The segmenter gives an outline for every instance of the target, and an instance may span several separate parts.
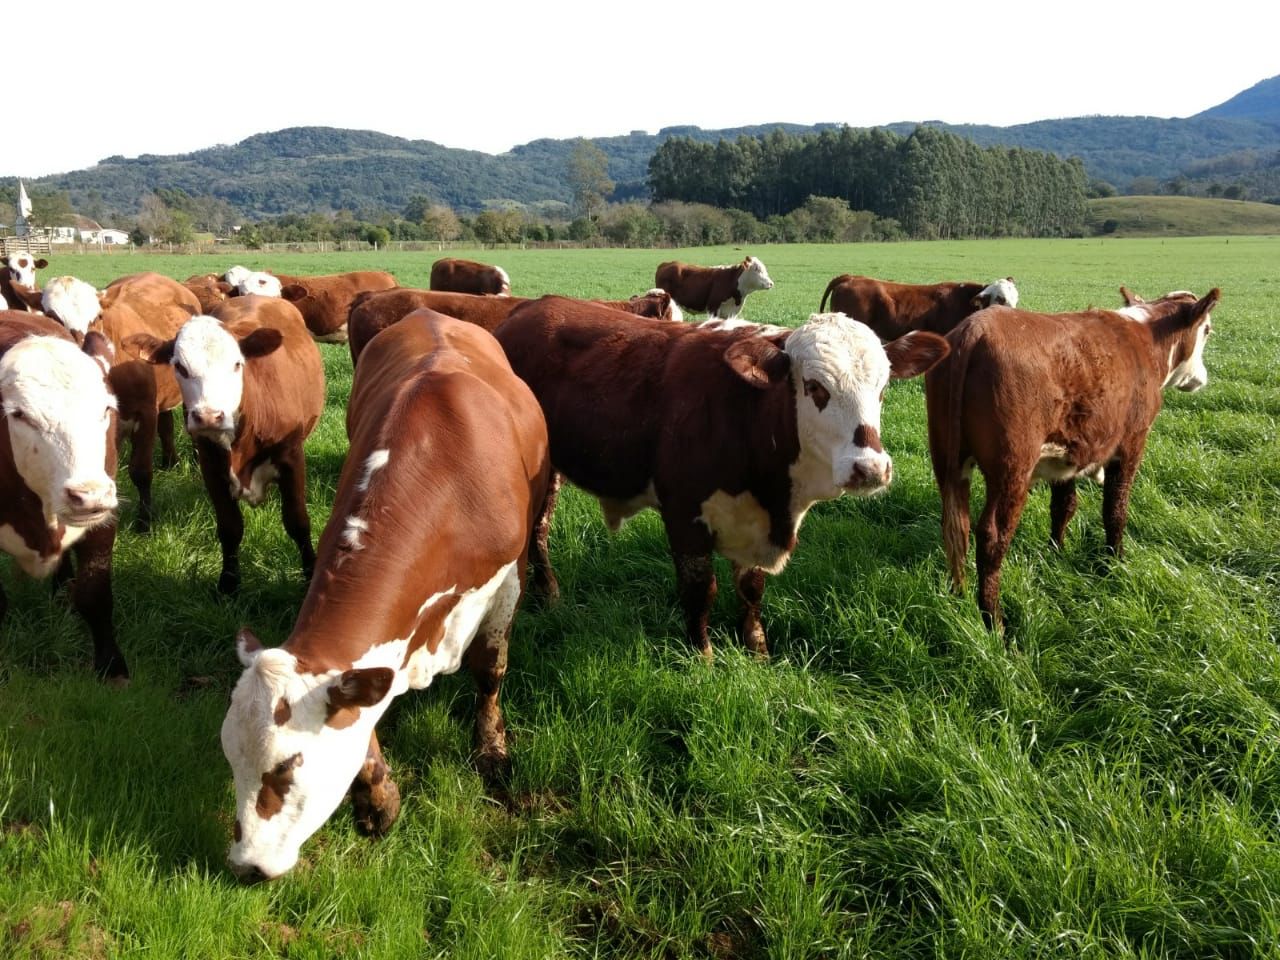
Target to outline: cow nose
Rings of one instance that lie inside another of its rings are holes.
[[[887,486],[892,481],[892,461],[886,457],[882,460],[861,459],[854,462],[846,487],[855,492],[871,492]]]
[[[193,429],[203,429],[220,428],[225,424],[226,418],[225,413],[221,411],[215,411],[208,408],[194,408],[189,415],[189,420]]]
[[[64,487],[64,497],[69,507],[76,513],[95,513],[113,510],[117,505],[115,486],[114,482],[108,481],[102,482],[86,481],[77,483],[69,482]]]
[[[258,867],[252,864],[239,865],[233,864],[232,867],[239,881],[247,885],[252,885],[261,883],[269,879],[265,873]]]

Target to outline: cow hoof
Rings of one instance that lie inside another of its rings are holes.
[[[149,518],[139,516],[134,519],[133,528],[134,532],[140,535],[148,535],[151,531],[151,522]]]
[[[113,689],[120,690],[126,690],[130,685],[130,678],[126,675],[105,678],[105,684]]]
[[[500,747],[492,747],[477,751],[474,762],[477,771],[486,783],[493,783],[500,782],[506,778],[510,772],[511,766],[510,758],[505,746]]]
[[[400,810],[400,797],[397,786],[388,777],[375,786],[364,788],[353,789],[352,800],[355,828],[361,835],[371,838],[379,838],[386,835],[399,816]]]
[[[238,592],[240,584],[240,579],[238,575],[223,572],[220,576],[218,581],[217,588],[218,592],[225,596],[233,596]]]

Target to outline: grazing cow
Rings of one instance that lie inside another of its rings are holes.
[[[236,642],[245,669],[233,692],[220,737],[236,783],[236,822],[229,857],[233,870],[244,878],[277,877],[293,867],[304,841],[326,821],[350,786],[357,828],[375,836],[388,830],[399,812],[399,794],[382,757],[374,727],[396,694],[427,687],[436,675],[468,667],[479,692],[475,732],[477,763],[488,774],[507,764],[505,729],[498,698],[506,667],[508,634],[521,596],[534,521],[545,501],[550,473],[546,428],[535,397],[514,374],[493,337],[476,326],[420,310],[371,341],[356,374],[346,417],[350,448],[338,486],[332,516],[321,537],[317,570],[293,630],[281,648],[264,649],[246,629]]]
[[[667,292],[683,309],[704,312],[709,316],[730,319],[738,317],[746,296],[754,291],[771,289],[774,285],[762,261],[753,256],[747,256],[741,264],[712,267],[695,266],[676,261],[664,262],[658,266],[655,277],[655,286]]]
[[[296,277],[277,274],[282,286],[280,297],[293,303],[303,316],[307,328],[318,342],[344,343],[348,338],[347,329],[348,319],[353,300],[362,292],[390,289],[398,285],[395,277],[389,273],[378,271],[357,271],[337,275]]]
[[[361,293],[353,302],[348,324],[348,344],[354,365],[365,345],[374,335],[418,309],[429,309],[482,327],[491,332],[517,307],[530,301],[526,298],[486,296],[471,294],[397,287],[392,290]],[[590,301],[638,315],[663,319],[677,319],[680,314],[665,291],[650,291],[645,294],[619,301]]]
[[[985,286],[972,282],[945,282],[934,284],[903,284],[847,274],[832,278],[823,295],[819,310],[826,311],[829,297],[831,309],[865,323],[886,343],[914,330],[925,330],[944,335],[972,313],[993,305],[1018,306],[1018,292],[1012,277],[999,279]]]
[[[1194,392],[1208,381],[1202,355],[1220,293],[1216,288],[1200,300],[1186,292],[1173,293],[1149,304],[1131,298],[1125,309],[1048,315],[995,306],[974,314],[948,335],[952,357],[926,378],[929,446],[942,501],[943,538],[954,589],[963,589],[969,533],[970,472],[975,465],[985,476],[986,501],[976,532],[979,607],[990,630],[1000,625],[999,588],[1001,567],[1033,480],[1044,479],[1051,485],[1051,538],[1059,547],[1076,506],[1075,478],[1103,475],[1103,518],[1109,552],[1120,557],[1130,489],[1166,386]]]
[[[198,299],[180,283],[156,273],[141,273],[116,280],[100,296],[90,284],[70,276],[51,279],[42,293],[42,311],[62,323],[79,343],[91,329],[103,333],[114,346],[115,358],[111,377],[120,405],[120,436],[130,438],[129,474],[139,494],[135,528],[141,532],[149,531],[152,518],[153,457],[157,436],[160,441],[162,467],[169,468],[177,462],[173,412],[182,402],[182,396],[171,370],[150,368],[131,357],[123,345],[131,337],[144,332],[163,340],[174,336],[185,322],[200,311]]]
[[[310,578],[315,559],[306,504],[303,446],[324,409],[325,390],[321,357],[295,306],[279,299],[248,296],[231,299],[217,309],[217,317],[198,315],[183,325],[175,338],[165,341],[145,334],[131,339],[128,344],[151,363],[173,366],[186,409],[186,428],[195,444],[205,485],[213,505],[223,562],[217,588],[224,594],[234,593],[240,584],[239,548],[244,532],[238,499],[257,507],[265,500],[271,481],[279,481],[284,527],[299,549],[304,578]]]
[[[430,275],[429,286],[431,290],[497,296],[511,296],[509,277],[501,267],[468,260],[453,258],[443,258],[433,263]]]
[[[804,513],[816,502],[849,492],[866,495],[882,490],[891,480],[891,462],[879,440],[881,394],[890,379],[922,374],[947,353],[946,341],[931,333],[916,333],[883,347],[867,327],[837,314],[815,315],[799,329],[743,328],[724,331],[670,323],[630,323],[614,310],[563,298],[545,297],[517,309],[496,333],[516,372],[531,386],[547,417],[554,469],[599,499],[609,528],[647,506],[660,510],[675,563],[678,589],[691,643],[708,657],[707,619],[716,590],[711,555],[714,548],[731,561],[742,609],[741,632],[747,647],[764,655],[768,647],[758,615],[767,572],[780,572],[792,552]],[[541,520],[534,561],[547,573],[549,592],[556,591],[545,553],[549,513]]]
[[[204,274],[190,276],[182,283],[199,301],[201,314],[209,314],[220,304],[235,293],[235,286],[213,274]]]
[[[38,307],[31,306],[30,293],[38,294],[36,270],[47,268],[47,261],[42,258],[36,259],[28,253],[19,253],[0,257],[0,304],[0,310],[6,302],[10,309],[21,311],[25,309],[32,312],[38,311]]]
[[[0,312],[0,407],[5,425],[0,431],[0,549],[11,555],[28,575],[43,578],[55,573],[73,578],[72,604],[89,627],[93,640],[95,669],[113,684],[127,683],[128,669],[114,638],[111,575],[117,501],[115,474],[116,402],[106,379],[110,346],[101,335],[91,334],[80,349],[55,322],[19,311]],[[8,603],[0,587],[0,621]]]

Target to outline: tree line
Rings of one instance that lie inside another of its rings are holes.
[[[922,126],[903,137],[883,128],[860,130],[847,128],[800,136],[775,131],[763,137],[741,137],[712,144],[676,136],[659,146],[650,161],[648,182],[654,202],[682,201],[744,211],[761,220],[792,213],[817,196],[844,200],[850,209],[897,222],[907,236],[920,239],[1009,236],[1074,236],[1085,232],[1086,175],[1081,161],[1017,147],[981,147],[954,134]]]

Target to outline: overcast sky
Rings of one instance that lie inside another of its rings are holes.
[[[688,123],[710,129],[771,122],[841,122],[856,126],[924,120],[1001,125],[1092,114],[1182,117],[1195,114],[1280,71],[1276,16],[1270,2],[1224,0],[1208,5],[1081,1],[1068,5],[1044,2],[878,3],[796,0],[776,4],[672,2],[419,2],[394,5],[377,0],[343,4],[221,0],[218,4],[73,1],[29,18],[30,44],[9,31],[9,65],[30,55],[22,96],[5,98],[24,122],[7,124],[0,140],[0,172],[30,177],[88,167],[106,156],[181,153],[291,126],[314,125],[366,129],[495,154],[540,137],[610,136]]]

